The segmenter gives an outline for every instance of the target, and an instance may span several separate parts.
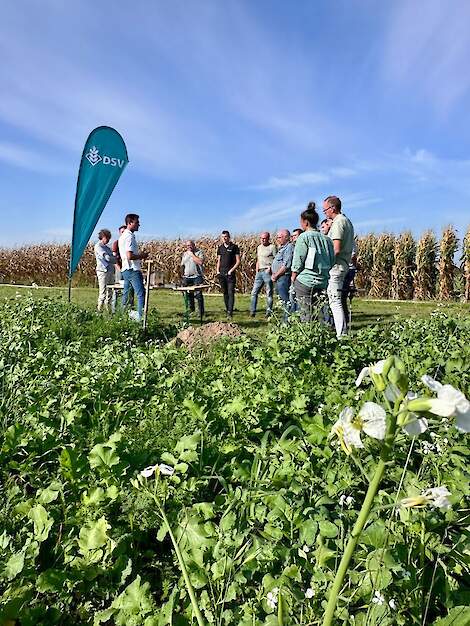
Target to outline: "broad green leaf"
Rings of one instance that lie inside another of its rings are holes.
[[[96,521],[89,522],[80,530],[78,544],[81,553],[85,556],[91,551],[104,547],[109,539],[107,532],[111,527],[103,516]]]
[[[336,537],[339,531],[338,527],[333,523],[327,520],[323,520],[319,522],[319,529],[320,533],[323,537],[332,538]]]
[[[466,606],[458,606],[451,609],[446,617],[437,620],[433,622],[432,626],[468,626],[470,623],[470,607]]]
[[[196,450],[200,442],[201,437],[201,433],[199,431],[191,435],[185,436],[180,439],[177,443],[175,447],[176,452],[180,453],[191,450],[192,451]]]
[[[42,542],[46,540],[49,534],[51,528],[53,524],[53,518],[49,516],[45,508],[40,504],[38,504],[29,511],[28,516],[33,520],[34,536],[37,541]]]
[[[64,583],[67,579],[67,575],[64,571],[57,569],[51,568],[41,573],[38,577],[36,583],[36,588],[39,592],[44,593],[50,592],[54,593],[58,593],[63,589]]]
[[[49,504],[57,499],[62,488],[62,483],[57,481],[53,481],[48,487],[44,489],[39,491],[37,497],[38,502],[42,504]]]
[[[3,572],[3,577],[8,580],[12,580],[22,571],[24,567],[25,557],[24,551],[22,551],[12,555],[8,560],[6,564],[5,568]]]

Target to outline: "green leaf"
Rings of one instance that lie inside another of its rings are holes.
[[[7,562],[5,568],[3,572],[3,577],[8,580],[12,580],[22,571],[24,567],[25,557],[24,551],[21,551],[12,555]]]
[[[447,616],[443,618],[439,618],[437,621],[433,622],[432,626],[468,626],[470,623],[470,607],[466,606],[458,606],[451,609]]]
[[[97,468],[101,469],[106,468],[110,468],[119,464],[120,459],[116,451],[116,444],[121,438],[121,433],[116,433],[111,436],[107,442],[95,445],[90,452],[88,457],[91,468]]]
[[[38,504],[31,509],[28,514],[28,517],[33,520],[33,528],[34,536],[37,541],[42,542],[46,540],[49,534],[51,528],[53,524],[53,518],[49,516],[45,508],[40,504]]]
[[[50,592],[54,593],[58,593],[63,589],[64,583],[67,579],[67,576],[64,571],[52,568],[41,573],[38,577],[36,583],[36,588],[39,592],[44,593]]]
[[[175,451],[179,453],[186,451],[192,451],[196,450],[199,444],[201,437],[201,432],[198,431],[192,435],[185,436],[181,438],[178,442],[175,447]]]
[[[85,556],[91,551],[104,547],[109,539],[107,532],[111,527],[103,516],[99,520],[95,521],[89,522],[80,530],[78,544],[81,553]]]
[[[332,538],[336,537],[339,531],[337,526],[332,522],[325,520],[319,521],[319,529],[320,533],[323,537]]]
[[[57,481],[53,481],[48,487],[44,489],[39,491],[37,497],[38,502],[42,504],[48,504],[56,500],[62,488],[62,483]]]

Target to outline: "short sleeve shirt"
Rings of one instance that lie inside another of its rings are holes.
[[[182,256],[181,265],[184,269],[184,276],[187,278],[192,278],[202,276],[203,273],[202,266],[197,264],[194,260],[192,255],[189,251],[185,251]],[[196,250],[194,254],[203,261],[204,258],[204,253],[200,250]]]
[[[221,274],[227,274],[230,269],[235,265],[236,261],[236,256],[240,254],[240,250],[238,246],[234,243],[230,242],[227,247],[225,244],[220,245],[217,250],[217,256],[220,257],[220,261],[219,270]]]
[[[334,219],[328,234],[331,240],[341,240],[340,252],[336,257],[336,263],[346,268],[348,267],[351,260],[354,242],[354,229],[350,220],[344,215],[344,214],[339,213]]]
[[[127,257],[127,252],[131,252],[138,255],[138,248],[136,238],[134,232],[126,229],[119,238],[118,246],[121,259],[121,265],[122,271],[129,270],[129,269],[141,271],[141,260],[129,260]]]
[[[277,251],[277,247],[273,244],[266,245],[260,244],[257,249],[257,258],[259,270],[265,270],[271,267],[275,255]]]
[[[277,273],[281,267],[286,267],[286,274],[290,274],[293,257],[294,247],[292,243],[288,242],[288,243],[281,247],[280,247],[275,256],[272,265],[272,272]]]

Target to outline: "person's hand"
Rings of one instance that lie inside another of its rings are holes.
[[[277,275],[275,274],[273,274],[272,277],[271,276],[273,282],[276,282],[277,278]]]
[[[232,272],[232,270],[230,270],[227,272],[227,276],[231,276]]]

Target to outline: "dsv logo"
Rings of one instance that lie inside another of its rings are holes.
[[[106,155],[101,156],[99,153],[99,149],[95,146],[92,146],[88,152],[85,157],[89,162],[92,166],[94,166],[101,162],[105,165],[110,165],[114,167],[122,168],[126,162],[122,159],[119,159],[114,157],[110,157]]]

